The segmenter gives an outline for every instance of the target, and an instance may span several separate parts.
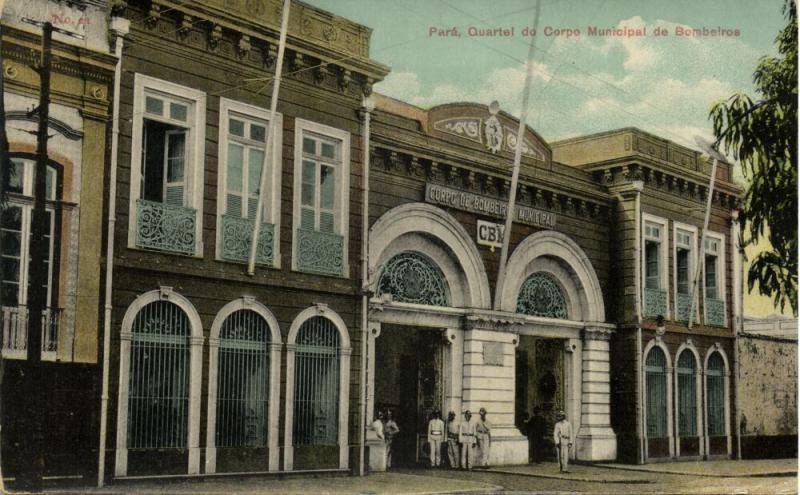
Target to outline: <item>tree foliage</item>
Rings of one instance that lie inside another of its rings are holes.
[[[766,238],[771,245],[771,250],[759,253],[752,261],[747,278],[749,292],[757,285],[760,293],[771,297],[777,307],[784,308],[788,302],[796,316],[798,311],[797,292],[798,209],[797,200],[797,100],[797,10],[794,0],[786,0],[783,9],[787,24],[775,39],[779,56],[765,56],[760,59],[753,75],[757,96],[755,100],[742,93],[738,93],[714,105],[710,112],[715,134],[725,150],[740,161],[744,175],[749,184],[745,195],[741,223],[746,243],[756,243]]]

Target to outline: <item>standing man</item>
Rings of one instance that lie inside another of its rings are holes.
[[[489,423],[486,418],[487,413],[486,409],[482,407],[479,411],[479,418],[476,424],[475,429],[477,444],[477,465],[480,467],[488,467],[491,441],[491,428]]]
[[[570,449],[572,446],[572,428],[564,412],[560,410],[557,414],[558,421],[554,428],[554,442],[556,447],[560,470],[562,472],[569,473],[568,466]]]
[[[474,459],[475,429],[475,422],[472,421],[472,416],[470,411],[466,410],[464,414],[464,419],[459,426],[458,433],[458,438],[461,449],[461,468],[467,470],[471,471]]]
[[[447,449],[450,467],[454,469],[459,469],[460,465],[459,458],[459,425],[454,412],[452,411],[448,412],[447,428]]]
[[[386,441],[386,451],[387,459],[386,466],[388,470],[391,466],[393,449],[393,442],[394,438],[400,431],[396,423],[393,419],[391,410],[387,409],[386,414],[386,420],[384,426],[384,433]]]
[[[433,412],[432,417],[428,425],[428,433],[427,438],[430,449],[430,457],[431,467],[437,467],[441,465],[441,450],[444,437],[444,423],[441,418],[441,414],[438,410]]]

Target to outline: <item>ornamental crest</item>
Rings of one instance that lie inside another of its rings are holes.
[[[499,111],[499,105],[497,101],[493,101],[489,106],[490,117],[486,121],[484,130],[486,139],[486,147],[493,153],[497,153],[501,148],[503,141],[503,132],[502,127],[496,115]]]

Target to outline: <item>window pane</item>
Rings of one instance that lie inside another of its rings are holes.
[[[56,194],[55,187],[57,178],[57,174],[56,170],[51,167],[48,167],[46,177],[46,198],[50,200],[56,200]]]
[[[25,162],[16,160],[12,160],[13,167],[10,179],[9,186],[9,192],[23,193],[24,176],[25,166]]]
[[[314,207],[315,185],[315,181],[316,167],[315,163],[307,161],[303,161],[302,180],[302,190],[301,192],[302,200],[301,204]]]
[[[243,121],[231,118],[229,121],[229,133],[236,136],[244,137],[244,129],[245,125]]]
[[[168,173],[167,178],[168,182],[182,182],[184,178],[185,139],[185,133],[180,132],[178,133],[169,134],[167,154],[168,162]]]
[[[241,192],[243,187],[243,146],[233,143],[229,143],[228,147],[227,166],[227,187],[228,191],[232,191]]]
[[[19,268],[20,264],[18,258],[12,258],[3,256],[2,261],[4,282],[19,282],[20,276]]]
[[[266,133],[266,129],[264,126],[256,124],[251,124],[250,134],[250,138],[257,141],[265,142]]]
[[[2,217],[0,217],[2,228],[5,230],[21,231],[22,221],[21,222],[22,214],[22,209],[17,206],[11,206],[2,211]]]
[[[19,257],[21,250],[20,233],[4,229],[0,231],[0,237],[2,244],[3,252],[3,256],[8,256]]]
[[[145,108],[146,112],[160,116],[163,116],[163,101],[158,98],[150,96],[146,96]]]
[[[320,172],[320,207],[326,209],[334,209],[335,189],[335,169],[332,167],[322,165]]]
[[[706,297],[714,299],[718,299],[717,283],[716,270],[717,260],[716,256],[707,255],[705,258],[705,275]]]
[[[19,305],[19,285],[15,283],[2,282],[0,285],[0,291],[2,294],[2,298],[4,306],[10,306],[14,307]]]
[[[654,242],[647,242],[645,247],[646,279],[646,288],[651,289],[656,289],[660,288],[659,279],[659,244]]]
[[[187,119],[188,107],[185,105],[177,103],[170,103],[170,116],[172,119],[179,120],[185,122]]]
[[[303,152],[306,153],[312,154],[316,154],[316,141],[308,137],[304,137],[303,140]]]
[[[323,157],[330,158],[335,158],[335,146],[332,144],[323,142],[321,146],[321,154]]]
[[[248,179],[249,191],[251,195],[258,195],[261,177],[261,170],[263,166],[264,155],[264,151],[259,149],[249,148]]]
[[[677,287],[678,293],[685,294],[689,294],[689,251],[684,249],[678,249],[677,254]]]

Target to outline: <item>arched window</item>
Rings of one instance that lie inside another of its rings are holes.
[[[678,437],[693,437],[697,436],[697,406],[696,395],[697,391],[696,380],[696,360],[691,351],[685,350],[679,355],[677,371],[678,381],[677,385],[678,415]]]
[[[664,352],[659,347],[655,347],[650,350],[647,357],[645,366],[646,376],[646,403],[647,425],[647,438],[662,438],[667,437],[667,382],[666,359]]]
[[[304,322],[299,330],[296,341],[296,352],[294,394],[293,445],[336,445],[339,441],[338,427],[339,423],[340,346],[339,333],[334,323],[326,317],[316,316]]]
[[[130,365],[128,407],[128,435],[127,448],[135,449],[187,448],[187,437],[189,410],[190,353],[189,338],[191,334],[189,319],[184,311],[176,305],[167,301],[155,301],[143,306],[136,316],[132,328],[130,352]]]
[[[709,358],[706,373],[707,413],[708,437],[722,436],[726,436],[725,421],[725,407],[724,386],[725,364],[723,359],[719,352],[714,352]]]
[[[392,294],[394,301],[439,306],[450,306],[449,288],[442,272],[429,257],[417,252],[405,251],[394,256],[385,263],[378,282],[378,294]]]
[[[566,300],[561,288],[553,276],[545,272],[537,272],[532,274],[522,283],[517,300],[517,312],[524,314],[536,316],[564,319],[568,318]]]
[[[270,366],[269,350],[270,338],[270,330],[266,321],[255,311],[243,309],[233,312],[225,320],[220,330],[219,339],[219,369],[217,379],[217,401],[215,446],[220,447],[263,447],[267,445],[268,427],[267,419],[269,398]]]

